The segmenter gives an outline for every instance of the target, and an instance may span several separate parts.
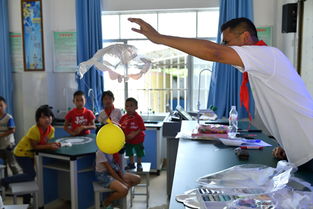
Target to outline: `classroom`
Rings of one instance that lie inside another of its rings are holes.
[[[49,209],[62,208],[79,209],[118,208],[122,209],[239,208],[245,204],[245,208],[262,208],[262,204],[284,208],[301,208],[299,204],[313,209],[313,98],[313,26],[313,0],[159,0],[0,0],[0,200],[0,205],[7,209],[45,208]],[[288,198],[289,203],[284,202],[279,196],[289,189],[293,191]],[[301,193],[301,199],[294,198]],[[287,179],[281,179],[280,173]]]

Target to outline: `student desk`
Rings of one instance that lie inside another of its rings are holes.
[[[277,145],[275,141],[260,133],[255,132],[252,134],[257,134],[257,137],[274,146],[266,147],[262,150],[248,150],[250,156],[248,160],[242,161],[234,154],[234,147],[230,147],[224,146],[221,142],[217,140],[205,141],[185,139],[179,139],[173,184],[171,195],[169,208],[174,209],[181,209],[185,207],[182,203],[178,203],[175,199],[176,195],[182,194],[186,191],[197,187],[196,179],[208,174],[217,172],[239,164],[261,164],[273,167],[275,167],[278,161],[272,157],[272,149]],[[196,121],[182,121],[181,130],[191,130],[196,126]],[[313,180],[308,170],[308,172],[297,173],[296,176],[308,181],[312,184]],[[247,122],[239,122],[239,128],[247,128],[248,124]]]
[[[64,198],[65,194],[61,195],[57,193],[64,193],[66,189],[65,186],[70,186],[70,191],[71,209],[84,209],[94,205],[92,183],[95,178],[94,176],[95,154],[97,147],[95,141],[95,135],[93,134],[87,136],[93,139],[91,142],[78,145],[74,145],[70,147],[62,147],[55,151],[49,150],[38,150],[35,155],[37,172],[37,178],[39,189],[39,207],[43,207],[45,203],[49,202],[58,198]],[[61,175],[64,180],[59,180]],[[57,140],[56,138],[51,141]]]

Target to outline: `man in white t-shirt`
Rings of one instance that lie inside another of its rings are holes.
[[[222,25],[223,39],[223,45],[217,44],[211,41],[189,38],[176,37],[159,34],[153,27],[141,19],[133,18],[129,18],[129,21],[139,24],[140,28],[132,28],[132,30],[144,35],[154,43],[167,45],[202,59],[221,63],[230,64],[246,74],[249,79],[256,107],[265,126],[276,139],[281,146],[273,150],[273,155],[279,159],[287,158],[291,162],[299,166],[301,165],[310,167],[313,171],[313,101],[312,97],[308,92],[304,83],[286,56],[276,48],[265,46],[260,46],[256,30],[254,25],[248,18],[237,18],[229,21]]]

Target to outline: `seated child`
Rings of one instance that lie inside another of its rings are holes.
[[[12,152],[13,147],[14,149],[15,142],[14,135],[15,129],[15,125],[13,117],[10,114],[6,113],[6,106],[7,108],[6,100],[2,97],[0,95],[0,156],[4,161],[4,162],[8,164],[13,174],[14,175],[19,173],[19,171],[17,163],[15,158]]]
[[[114,160],[112,154],[106,154],[99,150],[96,153],[96,177],[98,181],[101,185],[114,191],[104,201],[104,209],[112,209],[112,205],[111,205],[114,200],[118,200],[122,198],[127,196],[128,191],[131,187],[136,185],[140,183],[141,179],[139,175],[128,173],[123,173],[121,169],[118,164]]]
[[[76,107],[69,111],[65,117],[65,119],[64,130],[73,136],[81,136],[90,134],[90,129],[95,129],[95,117],[92,111],[84,107],[86,103],[86,99],[84,93],[81,91],[76,91],[73,96],[73,103],[74,103]]]
[[[54,116],[51,110],[48,105],[41,105],[36,111],[35,120],[36,118],[36,125],[34,125],[29,129],[27,133],[18,143],[14,149],[14,154],[18,163],[22,169],[23,173],[8,177],[1,180],[1,185],[6,187],[8,184],[17,182],[32,181],[35,179],[36,173],[34,167],[34,154],[33,150],[44,149],[48,149],[55,150],[60,147],[60,143],[49,143],[48,140],[54,137],[54,129],[51,125]],[[30,204],[30,195],[23,195],[23,204]]]
[[[107,90],[109,91],[105,91],[102,93],[102,97],[101,99],[104,109],[99,115],[98,117],[98,121],[103,125],[104,125],[108,122],[105,121],[109,118],[113,123],[118,124],[122,116],[121,110],[117,108],[115,108],[113,104],[115,97],[114,99],[114,95],[111,91]],[[121,159],[123,158],[122,154],[116,153],[112,155],[117,163],[122,167],[122,161]]]
[[[126,170],[135,168],[134,159],[134,154],[133,150],[135,150],[137,158],[137,169],[138,171],[142,171],[142,167],[141,160],[144,155],[144,147],[143,145],[145,133],[144,132],[145,128],[143,119],[141,117],[136,111],[138,107],[138,103],[136,99],[132,98],[127,98],[125,104],[125,109],[127,113],[121,118],[120,123],[121,127],[125,133],[126,139],[125,150],[126,148],[126,155],[129,156],[130,161],[129,163],[125,168]]]

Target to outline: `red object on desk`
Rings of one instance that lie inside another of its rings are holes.
[[[260,150],[264,148],[265,147],[259,146],[240,146],[241,149],[256,149]]]

